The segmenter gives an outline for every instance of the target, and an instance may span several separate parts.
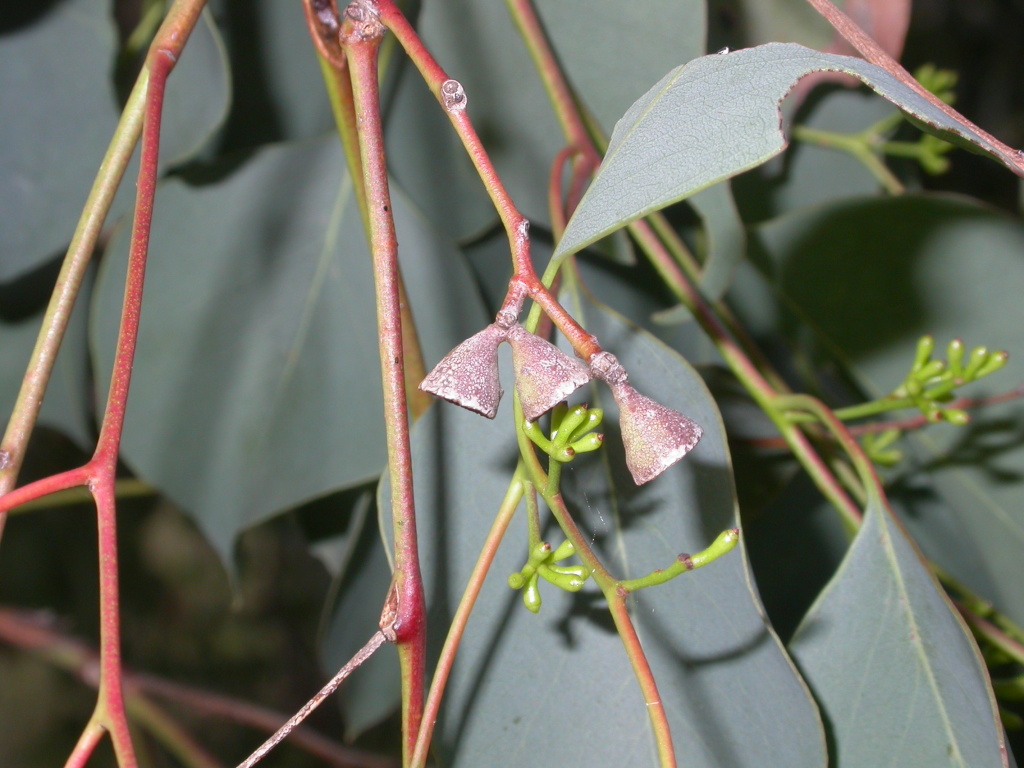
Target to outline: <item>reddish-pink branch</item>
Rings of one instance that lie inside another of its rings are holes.
[[[187,29],[181,34],[171,34],[169,47],[155,46],[148,61],[150,71],[146,102],[136,203],[120,327],[109,393],[96,449],[90,461],[83,467],[38,481],[0,498],[0,510],[6,511],[14,506],[56,491],[82,485],[89,487],[97,508],[100,603],[100,682],[96,710],[68,761],[68,765],[84,765],[103,731],[109,732],[121,768],[134,768],[136,761],[129,731],[124,703],[121,661],[115,482],[118,456],[137,340],[146,263],[157,179],[161,119],[166,81],[177,59],[177,53],[188,34]]]
[[[527,295],[536,302],[573,347],[577,355],[586,360],[602,350],[596,339],[578,324],[562,307],[536,274],[530,254],[529,222],[517,208],[506,190],[467,113],[465,93],[460,101],[452,102],[442,89],[444,85],[454,82],[428,51],[418,34],[392,0],[379,0],[378,6],[381,20],[394,34],[444,108],[485,186],[506,230],[511,248],[514,272],[509,293],[518,297],[521,288],[525,287]]]
[[[406,761],[411,757],[422,717],[425,690],[426,652],[426,607],[418,554],[408,413],[406,397],[398,249],[389,190],[379,99],[377,57],[383,29],[377,20],[375,8],[369,3],[354,3],[347,8],[340,37],[350,69],[367,206],[377,306],[394,539],[394,618],[392,626],[402,666],[403,696],[403,751]]]

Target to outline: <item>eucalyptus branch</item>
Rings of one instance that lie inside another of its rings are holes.
[[[150,85],[151,67],[147,60],[137,77],[87,199],[66,254],[46,311],[15,405],[0,444],[0,497],[14,488],[56,359],[83,279],[116,192],[141,134],[147,94]],[[181,51],[204,5],[206,0],[176,0],[157,36],[161,46],[176,57]],[[6,511],[0,511],[0,539],[6,522]]]
[[[243,762],[237,768],[252,768],[268,753],[282,741],[326,699],[336,690],[347,677],[367,660],[388,640],[383,630],[374,633],[369,640],[335,675],[322,689]]]
[[[397,596],[395,631],[402,671],[403,701],[402,714],[404,763],[411,758],[422,716],[426,649],[426,609],[417,542],[412,466],[406,396],[401,301],[399,286],[397,248],[385,157],[378,87],[377,53],[384,31],[374,6],[368,2],[348,5],[342,22],[341,43],[349,65],[358,131],[360,160],[363,171],[374,272],[382,376],[394,536],[394,569],[392,593]]]
[[[414,29],[392,0],[379,0],[380,20],[392,31],[444,109],[471,159],[498,213],[509,240],[513,264],[513,275],[502,312],[514,312],[517,317],[526,294],[536,302],[569,341],[578,355],[586,361],[602,351],[600,345],[568,314],[535,273],[530,255],[529,222],[515,205],[500,179],[467,113],[467,95],[459,82],[450,78],[425,47]]]

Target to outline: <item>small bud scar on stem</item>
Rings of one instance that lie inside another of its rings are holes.
[[[453,112],[465,110],[467,106],[467,97],[463,86],[457,80],[451,79],[447,79],[441,86],[441,99],[443,108],[448,112]]]

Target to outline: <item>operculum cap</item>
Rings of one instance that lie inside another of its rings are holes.
[[[525,418],[530,421],[534,421],[557,404],[562,401],[590,379],[590,372],[582,362],[571,357],[549,342],[527,331],[521,325],[513,325],[508,332],[508,340],[512,348],[516,387]]]
[[[641,485],[653,479],[682,458],[695,447],[703,432],[698,424],[682,414],[640,394],[625,381],[609,384],[620,411],[619,422],[626,455],[626,462],[636,484]]]
[[[499,379],[497,353],[498,346],[508,338],[508,330],[493,323],[460,344],[445,356],[420,384],[419,389],[492,419],[496,415],[502,392]]]

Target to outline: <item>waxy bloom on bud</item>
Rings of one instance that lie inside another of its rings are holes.
[[[508,330],[493,323],[462,343],[446,355],[419,385],[420,390],[429,393],[492,419],[495,417],[502,394],[498,375],[497,347],[508,338]]]
[[[682,414],[638,393],[633,387],[624,381],[610,385],[614,398],[619,406],[620,416],[619,422],[626,455],[626,463],[637,485],[641,485],[653,479],[682,458],[696,445],[702,435],[702,429],[697,423]]]
[[[553,344],[529,332],[517,324],[509,329],[508,340],[512,348],[516,387],[525,418],[530,421],[534,421],[557,404],[567,398],[571,393],[590,380],[590,372],[584,364],[561,351]]]

